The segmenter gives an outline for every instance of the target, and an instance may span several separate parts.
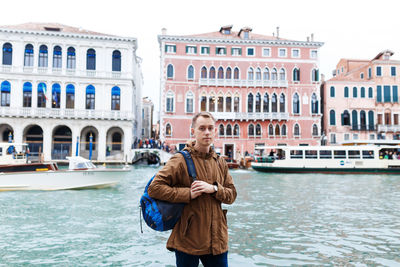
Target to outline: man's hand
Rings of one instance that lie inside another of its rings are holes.
[[[201,195],[202,193],[206,193],[210,194],[215,192],[213,185],[203,181],[197,181],[197,180],[191,184],[191,198],[194,199]]]

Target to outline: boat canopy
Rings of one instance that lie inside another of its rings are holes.
[[[80,156],[74,156],[72,157],[66,157],[69,161],[69,170],[90,169],[95,169],[96,167],[91,161]]]

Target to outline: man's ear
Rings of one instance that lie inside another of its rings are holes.
[[[194,137],[194,128],[191,128],[191,133]]]

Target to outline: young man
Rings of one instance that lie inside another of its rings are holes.
[[[215,120],[209,112],[200,112],[192,118],[191,132],[195,140],[189,141],[184,149],[190,152],[194,162],[197,174],[196,182],[189,177],[185,160],[180,153],[175,154],[158,173],[149,187],[148,192],[151,197],[171,202],[182,203],[187,203],[180,219],[174,228],[167,242],[167,249],[175,251],[177,267],[187,267],[198,266],[200,259],[205,267],[212,266],[222,267],[227,266],[228,238],[226,211],[221,209],[221,203],[229,204],[233,203],[237,195],[233,180],[229,173],[225,160],[217,155],[211,146],[217,132],[215,125]]]

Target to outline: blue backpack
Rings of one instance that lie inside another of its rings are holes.
[[[173,203],[155,199],[151,198],[148,194],[148,188],[155,176],[155,174],[150,180],[146,186],[143,194],[140,200],[140,204],[141,212],[145,221],[148,226],[157,231],[165,231],[173,229],[176,223],[177,223],[181,216],[185,203]],[[184,157],[187,165],[189,176],[196,180],[196,172],[193,160],[189,152],[187,151],[179,151]]]

